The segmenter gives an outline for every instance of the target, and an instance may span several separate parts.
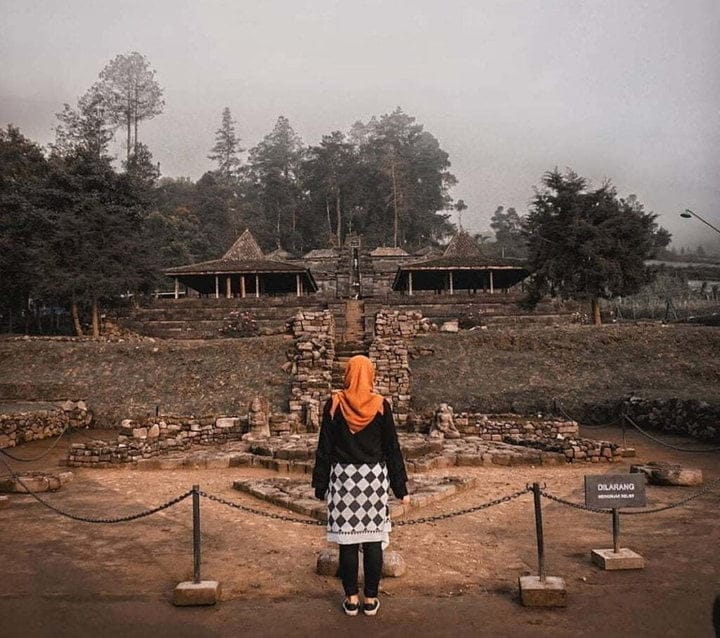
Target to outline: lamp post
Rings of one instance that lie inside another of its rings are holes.
[[[695,217],[719,234],[720,234],[720,230],[712,224],[706,220],[698,214],[689,209],[685,209],[685,211],[680,213],[680,217],[687,218]]]

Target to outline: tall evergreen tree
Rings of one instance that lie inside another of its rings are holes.
[[[658,248],[665,246],[670,242],[670,234],[655,222],[657,215],[645,212],[641,203],[632,195],[625,199],[619,199],[613,186],[608,182],[594,190],[588,189],[588,181],[569,170],[563,175],[556,169],[544,175],[541,187],[537,190],[527,221],[529,260],[534,273],[531,280],[530,301],[537,301],[545,294],[590,302],[593,321],[597,326],[601,323],[599,299],[634,294],[653,279],[654,272],[645,265],[645,260],[652,258]]]
[[[526,252],[525,245],[525,238],[523,230],[523,221],[514,208],[510,207],[506,211],[503,206],[498,206],[491,219],[490,225],[495,234],[495,241],[501,257],[520,257],[524,256]]]
[[[126,160],[128,160],[138,143],[138,127],[140,121],[152,118],[162,113],[164,106],[163,91],[156,78],[156,74],[145,57],[136,50],[126,54],[119,54],[104,67],[100,74],[100,79],[94,90],[101,96],[111,122],[118,126],[124,127],[126,131]]]
[[[97,85],[93,85],[79,100],[76,109],[65,103],[62,112],[55,114],[59,121],[55,129],[55,142],[50,145],[52,151],[60,155],[71,155],[77,152],[85,152],[97,157],[101,157],[107,153],[108,146],[113,136],[113,126],[110,122],[111,118],[108,106],[103,95]]]
[[[272,132],[265,136],[259,144],[250,150],[248,175],[250,180],[251,193],[266,230],[270,227],[275,244],[296,250],[302,246],[302,238],[298,231],[298,212],[301,205],[302,191],[299,179],[300,165],[304,150],[301,139],[294,131],[287,118],[280,116],[277,120]]]
[[[47,162],[39,146],[24,137],[16,127],[10,125],[0,132],[0,314],[4,316],[6,328],[11,332],[22,322],[24,330],[29,330],[30,312],[30,301],[48,272],[47,254],[44,249],[44,243],[50,231],[50,226],[44,200],[44,184],[48,170]]]
[[[222,114],[222,120],[220,128],[216,131],[215,138],[215,144],[207,157],[217,163],[217,173],[220,179],[227,184],[231,183],[236,179],[238,170],[241,164],[238,154],[244,150],[239,145],[240,141],[235,132],[235,123],[233,119],[229,108],[225,107]]]

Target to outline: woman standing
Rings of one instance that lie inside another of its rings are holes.
[[[360,608],[358,582],[358,552],[362,544],[364,572],[365,576],[363,610],[366,615],[375,615],[379,609],[378,590],[382,567],[383,549],[388,545],[391,526],[387,504],[389,486],[397,498],[407,502],[407,476],[389,403],[380,395],[373,392],[375,372],[373,363],[366,356],[358,355],[348,361],[345,372],[345,390],[333,394],[324,408],[312,481],[316,497],[327,501],[328,509],[327,540],[339,544],[341,576],[346,597],[343,603],[345,614],[356,616]]]

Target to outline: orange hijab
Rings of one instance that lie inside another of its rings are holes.
[[[375,374],[374,366],[370,359],[362,355],[358,355],[351,358],[348,362],[345,370],[344,379],[345,389],[333,394],[330,415],[334,417],[336,410],[339,406],[351,432],[355,434],[363,429],[373,420],[378,413],[384,413],[383,396],[372,392]]]

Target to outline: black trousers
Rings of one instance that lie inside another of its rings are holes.
[[[377,597],[382,568],[383,558],[382,543],[378,542],[363,543],[364,593],[365,597],[373,598]],[[360,544],[353,544],[349,545],[339,544],[340,554],[340,574],[346,596],[358,595],[358,570],[359,566],[358,555]]]

